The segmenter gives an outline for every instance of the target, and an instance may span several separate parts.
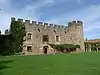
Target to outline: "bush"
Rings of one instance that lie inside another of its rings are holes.
[[[51,47],[57,50],[62,52],[66,51],[67,52],[71,52],[76,50],[76,48],[80,48],[80,45],[67,44],[59,44],[57,45],[53,44],[49,44]]]
[[[13,54],[12,47],[12,41],[11,43],[12,36],[10,35],[0,35],[0,55],[9,55]]]

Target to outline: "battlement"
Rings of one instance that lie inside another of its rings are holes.
[[[37,21],[32,21],[32,24],[37,24]]]
[[[66,26],[65,25],[64,30],[67,30],[69,28]]]
[[[16,20],[13,16],[11,19],[11,21],[15,21]]]
[[[81,24],[82,26],[83,22],[81,21],[71,21],[73,22],[68,22],[68,25],[77,24]]]
[[[54,28],[58,28],[58,25],[54,25]]]
[[[26,24],[37,25],[41,25],[52,28],[61,28],[66,29],[66,26],[59,25],[55,24],[52,24],[40,22],[28,20],[24,20],[20,18],[16,19],[13,17],[12,16],[11,21],[20,21],[25,23]]]
[[[73,25],[83,25],[83,22],[81,21],[71,21],[73,22],[68,22],[68,27],[71,27]]]
[[[76,51],[80,52],[78,51],[82,52],[80,51],[84,50],[84,39],[83,28],[82,26],[83,22],[81,21],[74,21],[68,22],[68,27],[66,23],[66,25],[61,25],[49,23],[38,21],[25,20],[20,18],[17,19],[13,17],[12,16],[11,21],[22,22],[25,26],[26,35],[28,35],[28,33],[31,33],[32,38],[30,40],[26,40],[26,42],[22,43],[27,47],[29,46],[27,45],[31,45],[32,49],[32,52],[28,52],[34,54],[36,53],[37,54],[46,54],[44,53],[43,53],[44,47],[44,46],[48,46],[47,42],[44,41],[47,41],[43,39],[45,38],[48,40],[49,39],[48,43],[55,44],[71,44],[76,45],[76,44],[80,46],[80,49],[76,50]],[[52,52],[56,53],[55,52],[55,49],[48,48],[47,54],[51,53]],[[23,48],[22,52],[24,52],[28,53],[27,48]],[[46,35],[45,37],[43,36]],[[56,52],[58,52],[57,50]]]
[[[17,20],[23,22],[23,19],[19,19]]]
[[[56,28],[66,30],[73,26],[73,25],[77,26],[75,25],[82,25],[84,23],[81,21],[74,21],[68,22],[68,26],[59,25],[55,24],[44,23],[39,21],[40,22],[28,20],[24,20],[20,18],[17,19],[17,20],[13,17],[12,16],[11,21],[19,21],[23,22],[28,25],[28,24],[35,25],[39,26],[39,25],[51,28],[58,29]]]

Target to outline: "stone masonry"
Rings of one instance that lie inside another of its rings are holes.
[[[59,25],[51,24],[40,22],[34,21],[30,22],[30,20],[27,20],[23,21],[23,19],[17,19],[19,21],[24,22],[26,30],[26,42],[25,40],[24,45],[22,53],[25,54],[45,54],[56,53],[57,51],[52,48],[48,45],[48,43],[51,44],[72,44],[76,45],[76,44],[80,45],[81,48],[82,49],[77,51],[83,52],[85,51],[84,46],[84,42],[83,27],[83,22],[81,21],[74,21],[67,23],[69,24],[65,26]],[[13,17],[10,19],[15,20],[15,18],[14,18]]]

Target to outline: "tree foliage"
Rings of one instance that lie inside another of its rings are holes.
[[[0,35],[0,55],[11,55],[13,53],[12,48],[12,41],[11,43],[12,36],[10,35]]]
[[[14,21],[14,19],[11,23],[10,27],[10,31],[8,32],[7,30],[7,34],[9,35],[0,35],[0,55],[15,55],[13,54],[18,53],[22,51],[24,39],[25,35],[26,35],[24,23],[19,21]]]
[[[1,29],[0,31],[0,36],[1,34]]]
[[[80,45],[67,44],[59,44],[57,45],[53,44],[49,44],[51,47],[59,51],[64,52],[64,51],[69,52],[76,50],[76,48],[80,48]]]
[[[14,53],[17,53],[22,51],[22,50],[24,39],[23,39],[26,34],[25,29],[24,23],[20,21],[14,21],[14,19],[11,23],[10,28],[10,35],[12,35],[12,45],[13,43],[12,48]]]
[[[96,51],[98,47],[99,48],[100,47],[100,43],[92,43],[91,46],[92,51]]]

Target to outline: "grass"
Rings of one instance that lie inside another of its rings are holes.
[[[0,57],[0,75],[100,75],[100,52],[89,52],[85,53],[71,54],[65,54],[49,55],[44,55],[28,56],[12,56],[4,57]]]

